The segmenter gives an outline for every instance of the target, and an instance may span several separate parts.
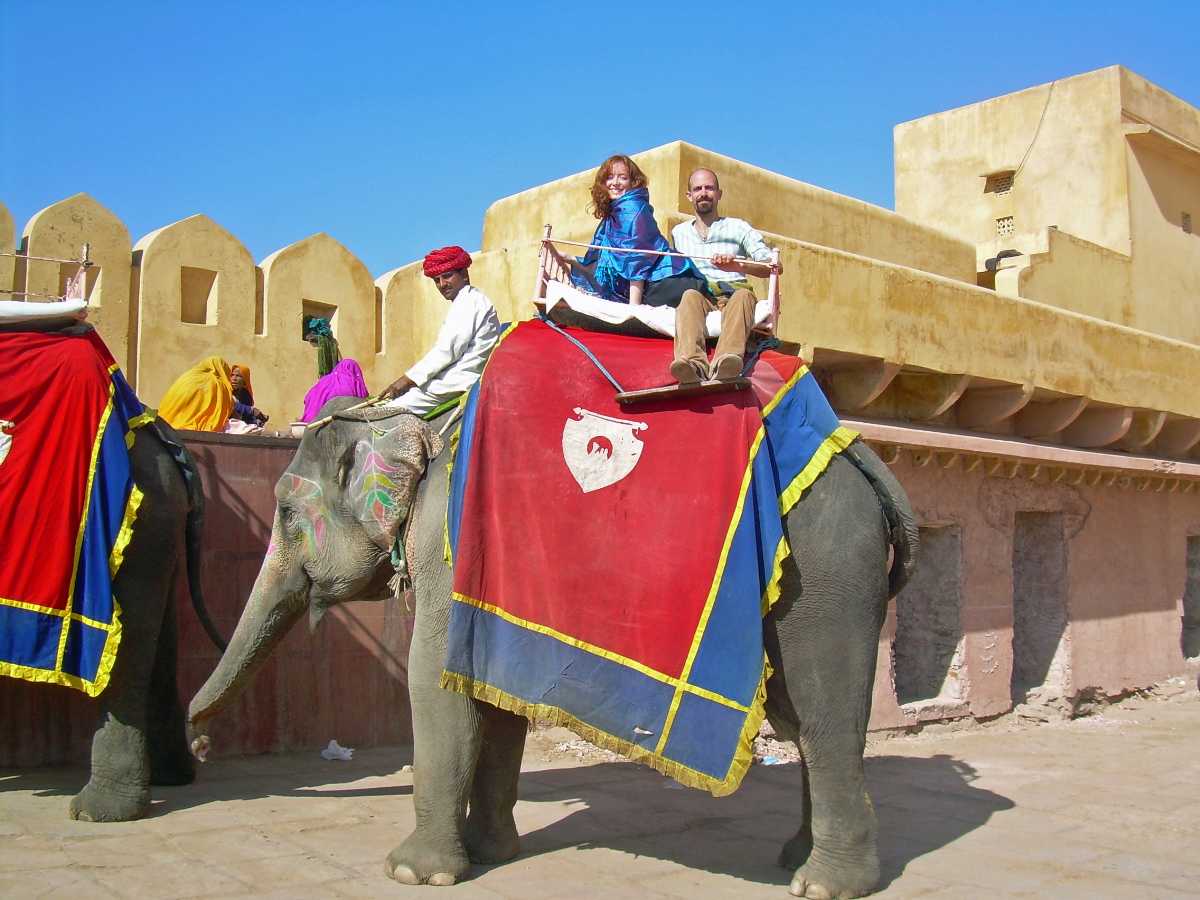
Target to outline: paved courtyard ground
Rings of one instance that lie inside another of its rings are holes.
[[[773,864],[780,844],[795,830],[796,765],[755,765],[737,794],[720,800],[683,788],[647,769],[574,749],[570,735],[554,731],[533,734],[516,815],[524,839],[524,854],[509,865],[474,870],[469,880],[452,888],[405,888],[382,876],[383,858],[412,826],[410,756],[405,748],[357,752],[352,761],[325,761],[315,753],[219,760],[203,766],[195,786],[157,790],[153,815],[139,822],[111,825],[75,823],[66,818],[67,800],[85,781],[83,769],[0,770],[0,898],[360,897],[523,898],[785,898],[790,874]],[[879,897],[1080,897],[1163,898],[1200,896],[1200,696],[1193,681],[1169,684],[1155,696],[1133,698],[1086,718],[1037,724],[1012,716],[986,727],[872,741],[866,768],[879,819],[885,882]]]

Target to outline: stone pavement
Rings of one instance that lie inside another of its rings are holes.
[[[509,865],[474,870],[471,879],[453,888],[406,888],[382,876],[383,858],[412,828],[411,774],[397,770],[410,759],[403,748],[359,752],[349,762],[325,762],[316,753],[218,760],[203,766],[195,786],[157,789],[153,815],[139,822],[105,825],[70,822],[66,802],[85,780],[80,768],[0,772],[0,897],[285,897],[608,898],[786,898],[790,874],[773,865],[780,843],[796,829],[796,766],[755,766],[738,793],[724,800],[681,788],[646,768],[554,750],[564,734],[533,734],[516,815],[524,839],[524,854]],[[885,897],[1030,896],[1152,898],[1200,896],[1200,701],[1194,684],[1177,681],[1172,696],[1135,698],[1084,719],[1035,725],[1009,718],[986,727],[872,741],[866,770],[879,816]]]

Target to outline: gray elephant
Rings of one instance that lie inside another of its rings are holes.
[[[174,431],[162,419],[138,429],[130,454],[133,478],[144,497],[124,559],[112,588],[121,608],[122,640],[108,685],[99,696],[100,718],[92,743],[90,780],[68,806],[71,818],[96,822],[126,821],[144,817],[151,805],[150,785],[185,785],[195,779],[194,761],[188,749],[182,705],[179,699],[176,676],[177,650],[175,585],[180,566],[186,566],[193,606],[205,630],[220,649],[226,646],[205,611],[199,580],[200,545],[203,510],[201,483],[194,464]]]
[[[416,598],[416,620],[408,667],[415,745],[414,774],[415,831],[389,854],[384,870],[401,883],[447,885],[464,877],[471,863],[499,863],[519,854],[519,837],[513,814],[527,723],[522,718],[438,686],[445,659],[452,573],[442,559],[447,498],[447,455],[436,435],[410,415],[370,421],[358,412],[340,415],[326,427],[309,431],[276,488],[278,503],[269,550],[242,617],[217,669],[191,702],[188,715],[194,750],[206,751],[208,721],[237,696],[288,629],[307,610],[314,624],[332,603],[389,596],[391,542],[405,518],[411,519],[404,542]],[[797,741],[805,759],[797,832],[784,846],[779,862],[795,871],[791,893],[808,897],[859,896],[871,891],[879,880],[875,817],[865,789],[862,761],[879,636],[888,600],[903,586],[915,562],[917,531],[906,496],[890,472],[866,446],[858,442],[834,459],[786,519],[793,556],[785,569],[781,598],[764,623],[764,639],[774,674],[768,684],[767,713],[778,734]],[[396,480],[395,503],[385,512],[371,506],[362,486],[381,468]],[[354,401],[334,399],[322,413],[339,412]],[[409,504],[406,492],[427,470]]]
[[[90,779],[68,805],[72,819],[100,822],[128,821],[144,816],[151,806],[150,784],[175,785],[189,783],[194,779],[194,762],[187,748],[184,718],[176,681],[177,644],[174,591],[180,565],[186,565],[191,598],[202,625],[219,648],[226,646],[205,611],[199,581],[199,569],[203,500],[201,484],[195,465],[174,431],[161,419],[135,429],[130,454],[132,480],[144,495],[112,589],[120,610],[121,640],[107,685],[97,697],[100,713],[92,743]],[[85,335],[92,329],[69,316],[50,314],[32,323],[0,324],[0,333],[32,331]]]

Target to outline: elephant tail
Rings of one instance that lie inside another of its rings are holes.
[[[200,571],[205,504],[201,478],[194,459],[185,447],[174,430],[161,419],[156,419],[152,427],[183,475],[188,495],[188,512],[185,531],[185,561],[188,585],[193,607],[203,628],[216,647],[224,653],[228,643],[211,620],[204,602]]]
[[[882,508],[888,528],[890,541],[893,551],[893,559],[889,575],[889,595],[894,598],[909,581],[916,564],[919,547],[919,532],[910,502],[903,488],[887,466],[862,440],[855,440],[843,453],[864,475],[874,490]]]

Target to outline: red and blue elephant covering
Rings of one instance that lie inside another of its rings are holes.
[[[855,435],[843,427],[800,358],[764,352],[752,367],[750,390],[619,407],[613,387],[571,342],[540,321],[514,327],[495,350],[482,379],[468,396],[453,467],[447,529],[455,573],[444,686],[510,710],[569,726],[595,743],[650,765],[684,784],[724,795],[736,789],[752,758],[752,741],[762,720],[768,667],[762,641],[762,619],[778,595],[782,563],[789,553],[781,517]],[[671,358],[671,342],[571,330],[628,391],[663,383]]]
[[[134,429],[153,419],[134,394],[102,340],[92,329],[81,333],[0,333],[0,536],[0,674],[73,687],[95,697],[106,687],[121,636],[120,611],[111,589],[143,497],[133,481],[129,456]]]

